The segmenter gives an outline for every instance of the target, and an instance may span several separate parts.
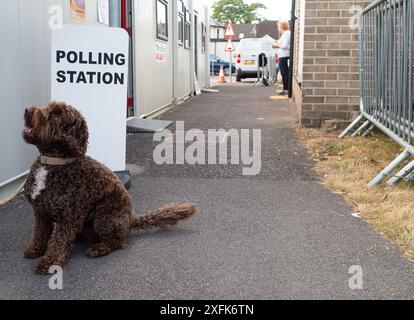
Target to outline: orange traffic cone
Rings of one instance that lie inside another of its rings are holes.
[[[226,83],[224,72],[224,67],[222,64],[220,68],[219,78],[217,82],[220,83]]]

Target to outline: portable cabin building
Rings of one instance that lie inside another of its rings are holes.
[[[209,18],[208,7],[200,0],[134,0],[132,4],[132,36],[134,84],[134,116],[149,117],[158,113],[167,107],[191,96],[194,92],[194,81],[198,81],[201,88],[209,85],[208,40]]]
[[[194,94],[196,79],[201,88],[209,86],[209,65],[208,60],[209,36],[209,16],[208,9],[203,0],[38,0],[16,0],[7,2],[0,11],[0,37],[4,45],[0,53],[0,199],[14,188],[24,177],[37,154],[35,148],[25,144],[21,136],[24,108],[33,105],[46,106],[50,100],[51,32],[50,23],[55,23],[61,15],[63,24],[81,24],[108,27],[98,12],[98,7],[103,3],[108,5],[109,26],[126,28],[130,35],[130,74],[128,100],[130,107],[126,116],[151,117],[166,110],[168,106],[177,104]]]

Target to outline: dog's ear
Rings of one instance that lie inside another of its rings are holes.
[[[54,147],[68,155],[75,157],[78,157],[86,154],[88,141],[88,130],[85,118],[82,115],[79,111],[63,102],[52,101],[47,108],[50,116],[47,122],[53,133],[51,136],[51,143]]]
[[[66,134],[59,134],[54,137],[53,142],[54,144],[59,146],[61,150],[62,149],[65,150],[68,154],[74,157],[79,157],[85,154],[86,152],[86,148],[79,144],[79,141],[74,136]]]
[[[73,135],[76,139],[78,144],[79,149],[82,150],[83,154],[85,154],[87,149],[88,140],[89,136],[86,121],[83,117],[76,119],[72,131],[73,129]]]

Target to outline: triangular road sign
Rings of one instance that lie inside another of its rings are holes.
[[[231,52],[235,51],[235,48],[232,40],[229,38],[226,45],[225,50],[225,52]]]
[[[235,35],[234,29],[231,20],[229,20],[227,25],[225,35],[223,36],[228,37],[234,37]]]

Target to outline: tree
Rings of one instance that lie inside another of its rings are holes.
[[[265,5],[261,3],[256,3],[248,4],[244,3],[244,0],[217,0],[213,5],[213,18],[222,24],[226,24],[229,18],[233,22],[238,24],[243,23],[255,23],[263,21],[262,17],[258,15],[257,10],[262,9],[266,9]]]

